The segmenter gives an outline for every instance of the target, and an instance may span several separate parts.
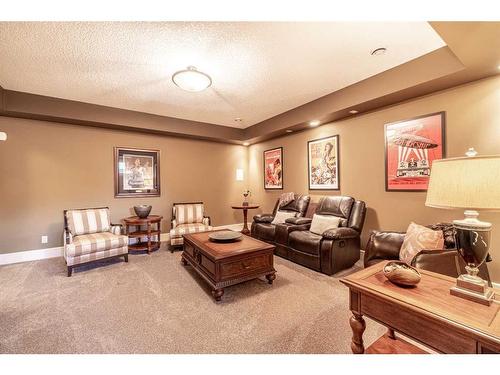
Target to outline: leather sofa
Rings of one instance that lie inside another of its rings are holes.
[[[455,237],[452,224],[448,223],[441,223],[434,225],[427,226],[434,230],[443,230],[445,247],[443,250],[421,250],[414,258],[411,265],[415,267],[446,275],[453,277],[457,277],[461,274],[466,273],[465,268],[465,264],[458,252],[456,248]],[[369,238],[365,251],[364,258],[364,266],[368,267],[383,260],[399,260],[399,253],[403,243],[405,235],[405,232],[383,231],[372,231]],[[491,285],[491,281],[486,263],[483,263],[480,268],[479,275]],[[489,255],[487,261],[491,261]]]
[[[294,200],[288,204],[280,208],[278,206],[279,204],[279,198],[276,202],[272,214],[260,214],[253,217],[253,221],[251,225],[251,236],[264,241],[274,243],[276,234],[276,225],[272,224],[272,222],[279,208],[280,211],[293,212],[295,213],[297,218],[304,217],[307,211],[310,201],[310,196],[304,195],[294,194]]]
[[[361,201],[355,201],[353,197],[339,196],[324,197],[316,204],[310,202],[306,217],[298,217],[287,219],[285,224],[275,225],[273,239],[259,237],[257,232],[253,230],[252,235],[257,238],[273,243],[276,247],[275,253],[294,262],[325,274],[331,275],[354,265],[360,259],[360,236],[364,222],[366,213],[365,203]],[[326,232],[322,236],[309,231],[314,213],[321,215],[329,215],[341,217],[340,227]],[[255,220],[252,228],[256,225]]]

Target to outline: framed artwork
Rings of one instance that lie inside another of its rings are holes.
[[[339,166],[339,136],[337,135],[314,140],[308,142],[308,170],[309,190],[339,190],[340,186],[339,177],[340,177]]]
[[[264,188],[267,190],[279,190],[283,189],[283,147],[267,150],[263,152],[264,168]]]
[[[151,150],[115,147],[114,150],[115,155],[114,160],[115,190],[115,197],[145,197],[160,196],[160,151],[156,150]]]
[[[433,160],[445,158],[445,112],[437,112],[402,121],[391,123],[385,125],[385,185],[386,191],[427,191]]]

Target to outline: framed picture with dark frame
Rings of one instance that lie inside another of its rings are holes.
[[[307,145],[308,159],[308,172],[309,190],[340,190],[339,148],[339,135],[335,135],[314,140],[308,141]]]
[[[269,190],[283,190],[283,147],[277,147],[279,148],[270,149],[263,152],[264,170],[264,189]]]
[[[114,147],[114,177],[115,197],[149,197],[160,196],[160,150],[153,150],[132,148]]]
[[[445,111],[424,115],[400,121],[385,124],[384,134],[385,140],[385,191],[397,191],[412,192],[427,191],[433,160],[445,158]]]

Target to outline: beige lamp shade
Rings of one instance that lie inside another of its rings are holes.
[[[500,209],[500,155],[492,156],[467,157],[444,159],[433,161],[426,201],[426,206],[441,208],[459,208],[473,210],[495,210]]]

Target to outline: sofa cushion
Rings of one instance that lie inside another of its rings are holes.
[[[290,247],[296,250],[306,253],[319,256],[320,252],[320,248],[322,236],[313,233],[309,231],[292,231],[289,235],[288,243]]]
[[[412,263],[414,257],[422,250],[442,250],[444,246],[443,230],[433,230],[424,226],[411,222],[406,232],[402,246],[399,255],[400,260],[408,264]]]
[[[202,223],[204,215],[204,205],[201,203],[191,203],[187,204],[179,204],[173,206],[173,215],[178,225],[185,224]]]
[[[97,233],[74,236],[72,243],[66,245],[65,251],[68,256],[77,256],[94,253],[107,250],[124,247],[128,245],[128,237],[123,235],[118,235],[108,232],[100,232],[102,233]]]
[[[83,235],[87,234],[103,232],[108,232],[110,229],[110,225],[109,208],[97,208],[95,209],[88,209],[66,210],[66,216],[68,228],[73,236]]]
[[[254,232],[256,237],[263,240],[272,242],[275,240],[275,236],[276,226],[270,223],[256,223],[254,227]]]
[[[170,230],[170,238],[178,238],[182,237],[183,234],[194,233],[213,230],[211,226],[210,226],[199,223],[195,223],[191,224],[181,224]]]
[[[277,211],[271,224],[284,224],[287,219],[291,218],[296,217],[296,212],[281,211]]]
[[[341,220],[339,217],[328,215],[322,215],[314,214],[313,217],[310,228],[310,232],[321,235],[328,230],[338,228]]]

